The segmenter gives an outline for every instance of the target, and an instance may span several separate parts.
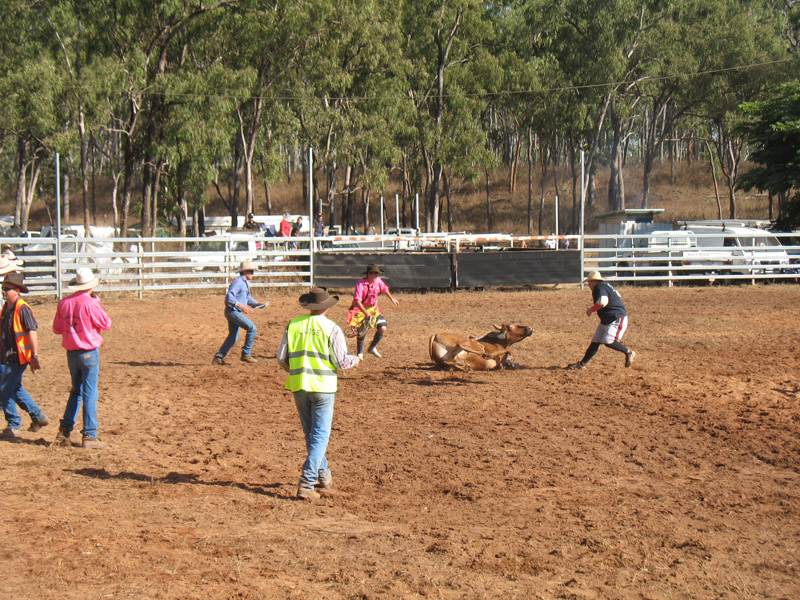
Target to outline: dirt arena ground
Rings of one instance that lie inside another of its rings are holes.
[[[620,288],[632,319],[625,341],[639,353],[632,368],[624,369],[623,356],[603,347],[586,371],[565,371],[562,366],[581,357],[597,322],[584,314],[591,292],[576,288],[518,292],[396,294],[401,307],[382,302],[390,324],[381,360],[369,356],[361,367],[341,374],[329,458],[338,494],[333,498],[310,503],[294,499],[303,453],[302,434],[290,395],[282,390],[284,375],[273,360],[285,322],[301,313],[294,292],[270,293],[271,307],[257,313],[256,366],[238,362],[238,344],[229,367],[212,366],[211,359],[225,334],[221,295],[180,293],[137,299],[104,294],[103,301],[114,322],[101,353],[101,435],[111,446],[101,451],[50,447],[70,389],[64,353],[50,331],[55,301],[32,300],[41,325],[42,372],[25,374],[24,383],[54,423],[37,433],[22,432],[17,442],[0,441],[0,538],[3,544],[0,597],[48,599],[129,598],[135,599],[614,598],[618,599],[800,598],[800,401],[798,285],[701,287],[697,288]],[[536,332],[513,353],[524,368],[515,372],[453,373],[432,370],[426,340],[435,330],[485,334],[496,321],[531,324]],[[347,293],[330,315],[341,324],[348,304]]]

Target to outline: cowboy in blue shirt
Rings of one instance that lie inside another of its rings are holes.
[[[269,303],[260,303],[251,296],[249,282],[253,279],[255,268],[250,261],[243,261],[239,269],[240,276],[232,282],[225,297],[225,316],[228,323],[228,335],[213,359],[213,363],[219,365],[225,365],[224,359],[238,339],[239,329],[244,329],[246,333],[245,342],[242,350],[241,361],[248,363],[257,363],[256,359],[251,356],[252,349],[257,332],[257,328],[247,315],[255,308],[261,308]]]

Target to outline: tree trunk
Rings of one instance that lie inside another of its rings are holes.
[[[493,221],[492,217],[491,196],[491,185],[490,174],[488,168],[485,171],[486,195],[487,219],[488,230],[489,234],[493,232]]]
[[[528,215],[527,234],[532,236],[533,230],[533,180],[534,158],[534,141],[535,137],[532,128],[528,128],[528,146],[527,151],[528,173]]]

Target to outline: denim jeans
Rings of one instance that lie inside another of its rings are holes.
[[[328,462],[325,455],[330,435],[333,415],[335,394],[329,393],[306,392],[301,390],[293,393],[304,434],[307,453],[306,459],[302,466],[301,485],[314,486],[318,481],[321,475],[325,477],[329,475]]]
[[[255,338],[258,330],[254,323],[241,311],[225,308],[225,316],[228,322],[228,335],[215,356],[219,358],[224,358],[228,353],[237,341],[240,328],[246,330],[245,342],[242,351],[242,356],[250,356]]]
[[[0,395],[2,399],[4,415],[10,429],[19,429],[21,425],[21,418],[16,409],[16,404],[29,414],[32,420],[37,422],[44,419],[45,415],[28,393],[22,386],[22,378],[28,363],[22,365],[18,364],[0,365]]]
[[[83,428],[81,432],[85,437],[96,438],[98,426],[97,417],[99,363],[99,348],[92,350],[67,350],[67,360],[72,382],[72,386],[65,411],[60,426],[67,431],[72,431],[77,419],[79,410],[83,404]]]

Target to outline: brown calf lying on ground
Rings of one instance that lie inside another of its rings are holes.
[[[496,331],[491,332],[479,338],[469,337],[448,333],[439,333],[432,335],[429,341],[429,353],[432,360],[441,369],[472,370],[489,370],[519,367],[511,359],[509,347],[532,334],[532,328],[528,326],[503,324],[502,326],[494,325]]]

